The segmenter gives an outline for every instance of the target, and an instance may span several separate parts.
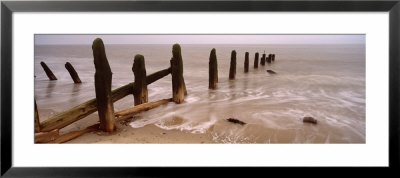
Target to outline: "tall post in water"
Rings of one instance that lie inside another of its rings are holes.
[[[34,116],[34,125],[35,127],[34,132],[36,133],[40,132],[40,127],[39,116],[36,103],[36,100],[34,100],[34,113],[35,111]]]
[[[139,54],[134,57],[134,61],[133,65],[132,70],[134,74],[135,79],[135,83],[133,86],[134,104],[135,106],[138,105],[149,102],[148,101],[148,94],[146,76],[146,72],[144,56]]]
[[[184,102],[184,98],[186,87],[184,82],[183,73],[183,63],[181,53],[181,48],[179,44],[174,44],[172,50],[173,56],[170,61],[171,65],[172,84],[173,94],[173,101],[178,104]]]
[[[72,65],[68,62],[65,64],[65,67],[68,71],[69,72],[72,79],[73,79],[74,83],[81,83],[81,81],[77,73]]]
[[[55,76],[48,66],[42,61],[40,63],[46,74],[50,80],[57,80],[56,76]]]
[[[214,47],[211,51],[209,59],[209,89],[216,89],[217,87],[218,77],[217,60],[216,51]]]
[[[244,68],[244,72],[247,73],[249,70],[249,54],[247,51],[245,54]]]
[[[275,60],[275,54],[272,54],[272,62],[276,61]]]
[[[269,54],[267,59],[267,63],[271,63],[272,58],[272,54]]]
[[[236,71],[236,52],[234,49],[231,54],[230,68],[229,75],[229,79],[235,79]]]
[[[259,54],[258,52],[256,53],[255,54],[254,67],[254,68],[258,68],[258,64]]]
[[[106,56],[105,49],[103,42],[99,37],[93,41],[92,48],[93,52],[95,69],[96,69],[95,74],[95,88],[97,105],[98,113],[100,121],[100,129],[104,131],[110,132],[114,132],[114,110],[111,93],[112,73]]]
[[[266,56],[265,52],[262,56],[260,64],[263,66],[265,66]]]

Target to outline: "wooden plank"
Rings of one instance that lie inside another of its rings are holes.
[[[54,140],[58,138],[59,136],[59,131],[58,129],[54,129],[54,130],[47,132],[43,132],[35,133],[34,139],[35,143],[46,143]]]
[[[172,101],[172,98],[169,99],[165,99],[154,102],[146,103],[139,105],[123,110],[114,113],[117,118],[115,118],[116,123],[130,118],[135,114],[154,108]],[[55,141],[50,141],[50,143],[64,143],[87,133],[93,132],[94,131],[99,130],[100,123],[97,123],[82,130],[76,131],[71,132],[60,136],[55,139],[53,140]]]
[[[117,117],[121,117],[123,116],[136,114],[140,112],[148,110],[159,106],[167,103],[173,101],[173,99],[171,98],[169,99],[164,99],[154,102],[145,103],[135,106],[131,108],[126,109],[116,112],[115,115]]]
[[[93,132],[94,131],[99,130],[100,123],[99,123],[88,127],[82,130],[76,131],[71,132],[60,136],[56,139],[50,142],[51,143],[64,143],[78,137],[87,133]]]

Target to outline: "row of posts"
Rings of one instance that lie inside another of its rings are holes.
[[[218,69],[216,51],[215,49],[212,49],[210,54],[209,61],[209,89],[215,89],[217,88],[218,78]],[[229,79],[231,80],[235,79],[236,71],[236,52],[234,49],[231,53],[231,57],[229,75]],[[269,54],[267,58],[265,53],[265,51],[261,58],[260,63],[263,66],[265,66],[266,61],[269,65],[270,64],[275,61],[275,54]],[[248,74],[249,68],[249,53],[247,52],[245,53],[244,68],[244,72]],[[258,68],[259,55],[258,51],[255,55],[254,64],[254,68]]]
[[[66,62],[65,67],[68,71],[69,72],[71,77],[75,84],[76,83],[81,83],[81,81],[77,73],[72,65],[68,62]],[[57,78],[46,64],[42,60],[41,63],[40,63],[45,72],[49,79],[50,80],[57,80]]]
[[[95,75],[95,87],[98,111],[100,122],[100,129],[109,132],[113,132],[114,128],[114,110],[111,92],[112,74],[105,52],[104,45],[101,39],[99,37],[94,41],[92,46],[95,66],[96,70]],[[174,44],[172,51],[172,57],[170,61],[171,66],[173,101],[178,104],[183,103],[185,93],[187,93],[183,75],[183,65],[181,53],[181,49],[179,44]],[[133,86],[134,106],[149,102],[148,101],[148,94],[146,76],[145,60],[143,55],[138,54],[134,58],[132,70],[135,78],[135,82]]]
[[[111,91],[112,77],[112,72],[107,59],[103,42],[99,37],[93,41],[92,47],[95,67],[96,71],[94,76],[95,78],[95,87],[97,107],[100,123],[100,129],[109,132],[113,132],[115,128],[114,121],[115,117]],[[172,50],[172,57],[170,61],[171,68],[172,82],[173,101],[178,104],[183,103],[184,97],[187,93],[186,87],[183,76],[183,65],[181,53],[181,48],[179,44],[174,44]],[[133,86],[134,106],[149,102],[148,101],[148,94],[146,76],[145,60],[143,55],[138,54],[134,58],[132,70],[135,78],[135,82]],[[216,50],[212,48],[209,59],[209,89],[217,89],[218,73]],[[236,71],[236,51],[232,50],[231,57],[229,75],[229,79],[235,79]],[[75,83],[82,83],[78,75],[70,63],[68,61],[65,65]],[[267,61],[267,63],[271,63],[275,61],[275,54],[269,54],[267,58],[265,52],[261,58],[260,63],[263,67]],[[41,65],[45,71],[50,80],[58,80],[44,62],[41,62]],[[249,70],[249,53],[245,52],[244,71],[246,74]],[[259,52],[255,53],[254,68],[258,68],[258,64]],[[38,118],[34,120],[38,123]],[[36,110],[36,102],[35,104],[35,112]]]

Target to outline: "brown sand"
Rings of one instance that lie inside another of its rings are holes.
[[[67,142],[73,144],[75,143],[80,144],[85,143],[104,144],[115,143],[119,144],[132,143],[163,143],[167,144],[174,143],[195,144],[214,143],[210,134],[206,133],[202,134],[197,134],[191,133],[187,131],[176,130],[168,130],[162,129],[153,124],[147,125],[143,127],[139,128],[133,128],[128,124],[132,121],[127,120],[116,123],[117,130],[112,133],[108,133],[100,131],[91,132],[76,138]],[[96,112],[60,130],[60,135],[65,134],[70,132],[84,129],[89,126],[97,123],[98,119],[97,112]],[[41,109],[43,110],[39,110],[40,117],[40,121],[42,121],[55,113],[51,110],[45,110]]]
[[[206,134],[195,134],[183,131],[177,130],[165,130],[158,127],[152,124],[139,128],[133,128],[129,126],[118,124],[118,128],[115,132],[110,134],[100,131],[89,133],[65,143],[97,143],[95,144],[104,143],[166,143],[183,143],[187,144],[189,143],[196,144],[209,143],[213,143],[211,137]]]

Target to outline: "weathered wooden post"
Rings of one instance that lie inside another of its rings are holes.
[[[68,62],[65,64],[65,67],[68,71],[69,72],[72,79],[73,79],[74,83],[81,83],[81,81],[77,73],[72,65]]]
[[[249,54],[247,51],[245,54],[244,68],[244,72],[247,73],[249,70]]]
[[[236,71],[236,52],[234,49],[231,53],[230,69],[229,74],[229,79],[235,79]]]
[[[209,59],[209,89],[216,89],[217,87],[218,77],[217,60],[216,51],[214,47],[211,51]]]
[[[112,74],[106,55],[104,46],[103,42],[99,37],[93,41],[92,48],[93,52],[95,69],[96,69],[95,76],[95,88],[97,104],[98,113],[100,121],[100,129],[104,131],[110,132],[114,132],[114,109],[113,105],[111,92]]]
[[[40,127],[39,116],[36,103],[36,100],[34,100],[34,123],[35,133],[41,132],[40,131]]]
[[[275,54],[272,54],[272,62],[276,61],[275,60]]]
[[[265,52],[262,56],[260,64],[263,66],[265,66],[266,56]]]
[[[146,72],[144,56],[139,54],[134,57],[134,61],[133,65],[132,70],[134,74],[135,80],[135,85],[133,86],[134,104],[135,106],[138,105],[149,102],[148,101],[148,94],[146,76]]]
[[[272,54],[269,54],[267,59],[267,63],[271,63],[272,58]]]
[[[256,53],[255,54],[254,67],[254,68],[258,68],[258,64],[259,54],[258,52]]]
[[[50,80],[57,80],[56,76],[55,76],[48,66],[42,61],[40,62],[42,63],[40,63],[46,74]]]
[[[174,44],[172,50],[173,56],[170,61],[171,65],[172,84],[173,94],[173,101],[178,104],[184,102],[184,97],[186,88],[185,85],[183,75],[183,63],[181,53],[181,48],[179,44]]]

